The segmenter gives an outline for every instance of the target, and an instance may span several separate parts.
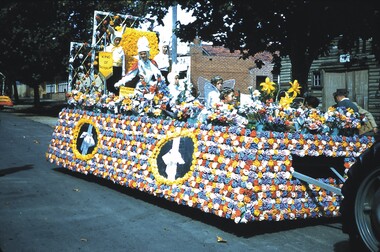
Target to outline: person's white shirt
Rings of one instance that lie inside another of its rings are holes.
[[[111,44],[107,46],[105,50],[107,52],[111,52],[112,54],[113,62],[113,66],[116,67],[121,67],[122,69],[122,76],[126,75],[125,74],[125,55],[123,47],[119,45],[115,46],[114,44]]]
[[[170,64],[169,59],[169,55],[161,52],[159,52],[154,58],[157,64],[159,69],[162,71],[169,71]]]

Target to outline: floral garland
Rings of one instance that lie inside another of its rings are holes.
[[[347,108],[330,108],[324,113],[318,109],[300,108],[293,108],[291,104],[300,92],[300,86],[297,80],[290,82],[291,86],[278,101],[274,101],[277,86],[268,78],[262,84],[262,92],[255,90],[251,92],[251,102],[237,107],[220,103],[214,105],[207,115],[206,122],[215,125],[236,125],[261,131],[265,130],[281,132],[294,132],[318,134],[337,134],[349,136],[355,135],[367,119]],[[144,115],[163,118],[171,118],[177,120],[195,122],[203,108],[202,104],[192,96],[186,88],[176,97],[172,97],[168,88],[163,81],[158,80],[149,83],[145,83],[136,94],[128,97],[119,97],[112,94],[102,96],[100,92],[87,93],[75,90],[68,95],[68,103],[70,107],[99,112],[106,112],[116,114],[121,113],[125,114]]]
[[[340,107],[334,108],[336,107],[330,107],[326,113],[325,112],[326,123],[329,127],[333,129],[333,128],[338,129],[340,134],[345,135],[352,135],[358,132],[362,125],[364,125],[367,119],[364,117],[363,119],[361,116],[358,112],[354,112],[351,108]]]

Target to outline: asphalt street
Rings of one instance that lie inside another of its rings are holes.
[[[86,176],[46,162],[45,155],[57,118],[16,113],[12,111],[0,111],[0,251],[6,252],[23,251],[235,251],[349,251],[348,236],[342,233],[339,218],[318,220],[281,222],[264,222],[245,224],[237,224],[193,208],[183,206],[133,190],[93,176]]]

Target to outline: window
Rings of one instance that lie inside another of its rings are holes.
[[[59,93],[63,93],[67,91],[68,85],[66,82],[61,82],[63,83],[59,83],[58,86],[58,91]]]
[[[322,88],[321,77],[320,71],[314,71],[313,73],[313,77],[312,88],[317,89],[318,89]]]

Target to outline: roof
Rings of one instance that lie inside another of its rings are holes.
[[[240,50],[235,50],[232,54],[231,51],[229,49],[221,46],[206,45],[202,45],[203,50],[204,50],[211,56],[215,56],[234,57],[240,57],[241,55],[241,54]]]
[[[204,45],[202,45],[202,49],[211,56],[233,57],[242,57],[242,52],[241,54],[240,50],[236,50],[232,53],[229,49],[222,46]],[[248,57],[254,61],[257,59],[259,59],[266,62],[270,62],[273,60],[273,56],[270,52],[266,51],[262,51],[264,52],[259,52],[254,55],[252,58],[252,56]]]

